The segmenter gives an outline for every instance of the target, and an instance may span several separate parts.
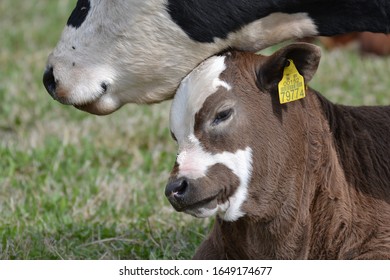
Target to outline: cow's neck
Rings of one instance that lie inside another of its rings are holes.
[[[297,7],[296,10],[299,11],[307,12],[309,15],[315,22],[318,27],[318,35],[325,36],[329,36],[358,31],[367,31],[383,33],[390,33],[390,2],[386,0],[372,1],[341,0],[337,1],[321,0],[323,1],[313,1],[309,0],[303,1],[281,1],[284,2],[289,2],[293,6],[300,6],[304,9]],[[296,5],[295,2],[306,2],[306,4],[300,5]]]
[[[338,258],[328,251],[326,246],[342,240],[326,240],[325,236],[338,236],[333,230],[340,230],[340,225],[350,220],[342,210],[343,207],[351,207],[348,194],[344,192],[348,189],[337,155],[327,121],[321,112],[320,105],[315,94],[309,92],[305,100],[296,104],[296,109],[301,112],[304,117],[295,122],[291,119],[294,115],[300,117],[297,113],[290,109],[291,115],[283,116],[293,123],[296,130],[299,123],[303,125],[302,130],[308,132],[300,141],[305,141],[304,154],[304,160],[297,160],[297,155],[293,154],[291,160],[285,159],[286,166],[268,178],[253,178],[253,182],[261,182],[253,188],[264,189],[264,184],[268,184],[270,189],[276,190],[265,199],[262,193],[250,193],[252,201],[250,205],[245,205],[248,215],[235,222],[230,223],[219,220],[216,225],[221,232],[218,236],[223,236],[223,240],[227,258],[299,259],[316,258]],[[288,168],[293,161],[297,165],[292,169]]]
[[[307,13],[314,21],[317,26],[318,35],[325,36],[329,36],[347,33],[357,31],[367,31],[385,33],[390,33],[390,4],[388,0],[370,1],[342,0],[335,1],[323,0],[318,1],[306,0],[297,0],[293,1],[289,0],[280,0],[278,1],[272,1],[281,5],[281,10],[288,13],[301,12]]]
[[[328,36],[357,31],[366,31],[386,33],[390,33],[390,2],[386,0],[370,1],[340,0],[336,1],[322,0],[315,1],[309,0],[280,0],[250,1],[222,0],[212,1],[206,0],[194,1],[168,0],[168,8],[170,16],[187,34],[192,40],[203,43],[210,43],[224,41],[231,47],[249,50],[258,50],[268,46],[288,39],[318,35]]]

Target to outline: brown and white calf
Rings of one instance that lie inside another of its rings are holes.
[[[178,155],[166,189],[166,195],[175,209],[199,217],[217,216],[212,232],[195,253],[194,259],[390,259],[390,107],[352,107],[333,104],[315,91],[308,88],[304,99],[280,105],[277,86],[289,58],[293,61],[306,82],[310,81],[317,69],[320,58],[320,48],[302,43],[288,46],[268,57],[241,52],[232,52],[209,58],[186,77],[181,84],[173,101],[170,122],[172,134],[178,144]]]

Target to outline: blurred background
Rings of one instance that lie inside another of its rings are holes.
[[[168,125],[169,102],[150,106],[128,105],[112,115],[103,117],[94,116],[60,104],[52,100],[45,90],[41,82],[47,56],[54,47],[77,0],[28,0],[0,0],[0,259],[189,259],[209,230],[213,219],[199,220],[184,214],[176,213],[165,198],[164,187],[176,155],[176,147],[170,136]],[[387,56],[363,55],[353,43],[346,48],[325,49],[319,71],[310,85],[335,102],[351,105],[388,105],[390,101],[390,60]],[[313,40],[324,46],[324,42]],[[274,48],[263,53],[270,53]]]

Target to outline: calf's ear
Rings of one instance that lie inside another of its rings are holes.
[[[321,49],[317,46],[306,43],[294,43],[282,48],[269,57],[258,66],[257,73],[257,78],[258,86],[267,90],[277,89],[278,83],[282,80],[284,68],[289,64],[288,60],[291,59],[295,65],[299,73],[304,77],[305,83],[308,83],[314,75],[318,67],[321,55]]]

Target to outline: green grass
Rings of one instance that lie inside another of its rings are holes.
[[[104,117],[96,117],[59,104],[51,99],[42,86],[41,78],[47,56],[54,46],[75,2],[68,0],[57,1],[41,0],[1,0],[0,5],[0,216],[0,259],[188,259],[208,232],[212,220],[199,220],[184,214],[176,213],[164,197],[164,187],[175,158],[176,148],[169,135],[168,122],[169,102],[151,106],[128,105],[112,115]],[[322,92],[333,101],[354,105],[389,104],[390,98],[389,59],[369,57],[362,60],[356,52],[343,50],[325,54],[318,73],[311,85]]]

